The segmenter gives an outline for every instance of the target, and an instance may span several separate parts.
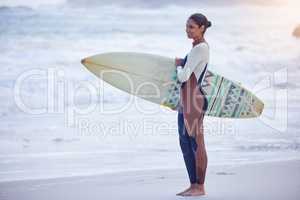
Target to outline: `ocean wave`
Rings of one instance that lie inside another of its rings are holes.
[[[282,2],[281,0],[270,0],[266,2],[263,2],[259,0],[226,0],[222,1],[218,0],[204,0],[200,1],[196,0],[187,0],[183,1],[179,0],[155,0],[151,1],[145,0],[114,0],[116,1],[104,0],[100,1],[96,0],[67,0],[67,5],[75,6],[94,7],[98,7],[110,5],[115,5],[123,7],[133,7],[152,8],[156,8],[170,6],[188,6],[211,5],[215,5],[219,6],[230,5],[251,4],[258,5],[273,5]]]
[[[30,12],[34,11],[34,9],[30,7],[24,6],[11,6],[13,7],[7,6],[0,6],[0,14],[4,13],[19,12]]]
[[[82,8],[97,9],[102,8],[106,6],[133,8],[140,8],[153,9],[166,7],[170,6],[189,7],[198,9],[204,6],[227,6],[244,5],[267,6],[272,6],[276,5],[278,6],[288,3],[284,0],[271,0],[267,1],[255,0],[204,0],[200,1],[196,0],[187,0],[183,1],[179,0],[155,0],[151,1],[143,0],[116,0],[112,1],[108,0],[100,0],[102,1],[94,0],[56,0],[54,1],[46,0],[40,2],[30,1],[22,2],[16,1],[12,1],[8,3],[0,3],[0,14],[4,12],[19,11],[26,12],[34,10],[51,8]],[[291,1],[296,1],[294,0],[288,0]]]
[[[18,0],[11,0],[7,1],[3,1],[5,2],[0,1],[0,8],[8,9],[6,8],[13,9],[20,9],[25,10],[23,9],[29,10],[27,9],[32,9],[36,10],[42,8],[42,9],[47,8],[54,7],[58,7],[66,2],[66,0],[41,0],[43,1],[31,0],[22,1]]]
[[[285,151],[289,150],[296,151],[300,151],[300,143],[296,142],[292,143],[282,143],[284,144],[278,143],[268,143],[264,144],[250,145],[243,145],[237,146],[237,149],[243,151],[256,151],[260,152],[273,151]]]

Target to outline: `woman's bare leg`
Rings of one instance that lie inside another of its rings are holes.
[[[203,125],[201,122],[201,125],[198,130],[199,131],[196,136],[197,147],[196,156],[196,169],[198,181],[199,185],[204,184],[205,180],[207,165],[207,156],[204,139]]]

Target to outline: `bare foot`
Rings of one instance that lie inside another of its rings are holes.
[[[185,190],[181,192],[176,194],[178,196],[183,196],[183,194],[191,189],[191,186]]]
[[[198,183],[196,187],[190,187],[192,188],[181,195],[183,196],[201,196],[206,194],[204,189],[204,185],[200,185]]]

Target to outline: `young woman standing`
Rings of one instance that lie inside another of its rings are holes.
[[[188,18],[186,25],[186,29],[187,37],[193,40],[192,44],[193,46],[191,50],[184,59],[176,58],[175,60],[177,71],[177,78],[182,83],[180,97],[180,108],[178,114],[178,122],[179,140],[190,182],[190,187],[176,195],[184,196],[196,196],[205,195],[205,190],[204,186],[207,164],[207,157],[204,140],[203,123],[204,114],[207,108],[207,101],[202,90],[201,85],[206,73],[209,59],[209,47],[204,37],[207,28],[211,27],[211,23],[203,14],[195,13]]]

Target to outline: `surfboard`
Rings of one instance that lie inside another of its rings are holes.
[[[181,84],[177,79],[174,59],[158,55],[132,52],[111,52],[92,56],[82,59],[81,63],[91,72],[104,81],[121,90],[154,103],[167,107],[173,110],[177,110],[179,105]],[[208,101],[208,107],[205,115],[209,116],[225,118],[252,118],[260,116],[264,107],[264,103],[256,96],[240,84],[208,70],[202,83],[202,87],[205,95]]]

